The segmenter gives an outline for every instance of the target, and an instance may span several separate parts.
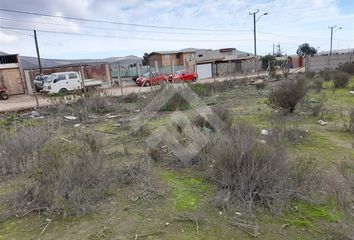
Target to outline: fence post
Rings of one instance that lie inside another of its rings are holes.
[[[116,67],[117,67],[117,72],[119,85],[121,89],[121,95],[124,96],[123,89],[123,87],[121,79],[120,69],[120,65],[118,63]]]

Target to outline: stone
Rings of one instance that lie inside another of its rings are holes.
[[[327,125],[327,122],[322,120],[319,120],[318,123],[322,126]]]
[[[73,116],[64,116],[65,119],[70,120],[77,120],[77,117]]]

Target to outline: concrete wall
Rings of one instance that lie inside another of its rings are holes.
[[[254,65],[255,67],[254,59],[247,59],[243,60],[231,61],[229,62],[217,63],[216,70],[216,75],[219,76],[224,76],[242,74],[250,74],[254,72]],[[261,69],[262,65],[261,61],[258,61],[256,66],[258,71],[262,70]]]
[[[306,66],[306,71],[311,72],[318,72],[323,70],[327,68],[330,69],[336,69],[339,65],[344,63],[347,62],[354,62],[354,53],[349,53],[345,54],[336,54],[329,56],[315,56],[309,57],[306,59],[305,68]]]

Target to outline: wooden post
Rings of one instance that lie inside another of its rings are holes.
[[[83,66],[80,65],[81,80],[82,88],[83,92],[87,92],[86,91],[84,80],[85,76],[84,78],[84,71]]]
[[[215,94],[215,90],[216,80],[216,63],[214,60],[213,67],[213,96]]]
[[[121,95],[124,96],[123,89],[122,81],[121,80],[120,70],[120,66],[121,65],[117,64],[117,70],[118,80],[121,90]]]

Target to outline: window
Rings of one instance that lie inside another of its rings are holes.
[[[65,74],[59,74],[57,77],[57,81],[65,80],[66,79]]]
[[[69,73],[69,79],[73,79],[77,78],[77,74],[75,73]]]
[[[199,54],[198,57],[203,57],[203,55],[201,54]]]

